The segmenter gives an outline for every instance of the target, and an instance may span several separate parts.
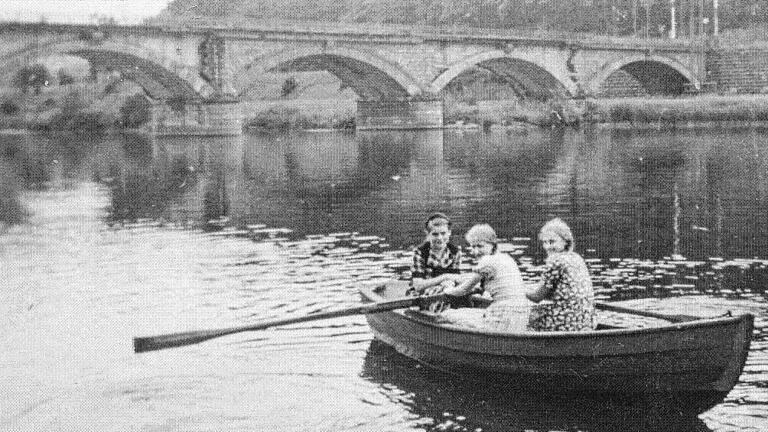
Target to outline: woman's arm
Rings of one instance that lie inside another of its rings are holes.
[[[533,302],[537,303],[551,296],[555,289],[558,270],[555,266],[547,263],[541,277],[541,282],[526,293],[526,297]]]
[[[472,292],[472,288],[480,282],[483,277],[478,273],[473,272],[465,278],[455,287],[444,290],[445,294],[458,297],[465,296]]]
[[[412,286],[416,291],[421,292],[428,288],[434,286],[439,285],[447,281],[456,282],[459,276],[458,274],[448,274],[448,273],[436,277],[427,279],[423,278],[412,278]]]
[[[537,286],[533,287],[533,289],[526,292],[526,297],[533,302],[538,303],[543,300],[549,297],[554,290],[554,286],[542,283]]]

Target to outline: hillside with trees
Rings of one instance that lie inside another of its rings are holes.
[[[464,27],[472,27],[569,32],[584,32],[617,35],[646,34],[646,28],[650,36],[666,36],[671,26],[669,0],[393,0],[237,0],[174,0],[161,15],[159,19],[192,16],[325,21],[336,22],[372,23]],[[719,24],[721,31],[759,27],[768,23],[768,0],[719,0]],[[699,0],[677,0],[675,4],[678,36],[697,35],[700,29],[708,33],[712,31],[712,0],[703,1],[704,11],[699,11]],[[699,17],[703,18],[701,26]]]

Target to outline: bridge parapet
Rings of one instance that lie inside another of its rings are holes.
[[[651,48],[658,50],[699,50],[703,42],[699,39],[640,38],[628,36],[597,35],[592,33],[557,32],[532,29],[509,29],[416,25],[401,25],[370,23],[331,22],[252,19],[241,17],[223,18],[190,16],[170,19],[148,21],[147,28],[155,27],[167,32],[180,32],[209,31],[220,32],[230,37],[247,37],[251,34],[261,38],[268,37],[274,33],[312,36],[314,38],[332,36],[345,36],[351,38],[391,38],[393,42],[400,42],[404,38],[410,38],[415,44],[426,41],[465,42],[515,42],[550,45],[580,45],[588,47],[605,47],[635,49]]]

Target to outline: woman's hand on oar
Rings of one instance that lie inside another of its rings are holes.
[[[220,329],[193,331],[154,336],[134,337],[133,341],[135,353],[139,353],[149,351],[194,344],[218,337],[241,332],[261,330],[272,327],[310,321],[362,314],[376,313],[415,306],[421,306],[444,298],[443,293],[425,296],[415,297],[406,297],[388,301],[364,304],[350,308],[259,322],[250,325]]]
[[[635,315],[666,320],[672,322],[684,322],[705,319],[704,317],[693,316],[680,314],[666,314],[640,310],[629,308],[607,303],[595,302],[595,308],[606,311]]]

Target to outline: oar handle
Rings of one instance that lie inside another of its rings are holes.
[[[414,306],[420,306],[444,298],[444,294],[437,294],[429,296],[407,297],[383,302],[371,303],[343,309],[259,322],[250,325],[218,329],[193,331],[143,337],[133,337],[134,352],[137,353],[199,343],[214,338],[241,332],[261,330],[272,327],[311,321],[354,315],[377,313]]]

